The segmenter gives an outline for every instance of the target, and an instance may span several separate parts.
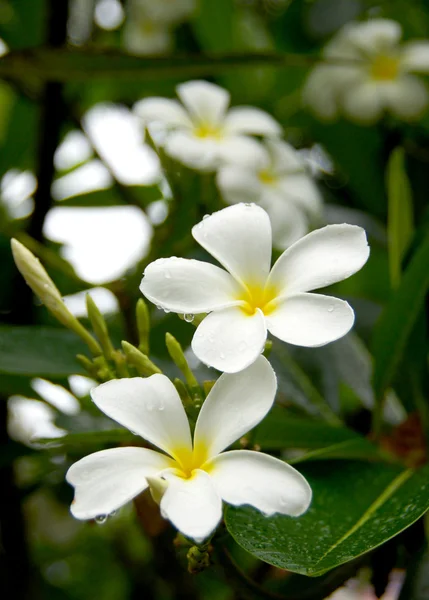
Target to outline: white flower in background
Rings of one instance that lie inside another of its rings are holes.
[[[75,499],[71,507],[72,514],[80,520],[106,516],[134,498],[150,485],[153,496],[160,504],[161,514],[186,536],[200,542],[207,538],[216,528],[222,517],[222,500],[233,505],[250,504],[267,515],[277,513],[298,516],[307,510],[311,500],[311,490],[304,477],[286,463],[263,453],[244,450],[222,451],[260,422],[272,407],[276,391],[276,376],[265,357],[260,357],[250,368],[238,374],[221,376],[213,387],[203,405],[196,424],[193,443],[187,417],[176,389],[167,377],[160,375],[143,378],[113,380],[92,389],[92,397],[96,405],[108,416],[136,433],[160,449],[163,453],[144,448],[126,447],[105,450],[89,455],[73,465],[67,473],[67,481],[75,487]]]
[[[287,143],[280,140],[267,140],[265,145],[259,145],[259,153],[255,153],[248,165],[243,166],[230,164],[221,167],[217,175],[217,184],[225,201],[230,204],[241,202],[256,202],[267,211],[271,221],[273,242],[276,247],[284,249],[307,233],[311,225],[320,222],[322,206],[322,198],[315,184],[307,173],[303,162],[293,147]]]
[[[192,16],[196,9],[197,5],[197,0],[129,0],[129,8],[135,15],[139,15],[146,18],[155,24],[162,25],[169,25],[181,22]]]
[[[125,49],[132,54],[141,55],[156,55],[165,53],[171,50],[172,44],[172,35],[170,29],[161,24],[155,23],[148,19],[142,18],[137,18],[131,19],[127,19],[123,29],[123,41]]]
[[[146,268],[140,289],[147,298],[163,309],[187,315],[210,313],[199,325],[192,340],[192,350],[201,361],[222,371],[233,373],[243,369],[255,361],[264,348],[268,329],[273,336],[292,344],[311,347],[322,346],[345,335],[353,325],[354,313],[348,303],[333,297],[308,292],[345,279],[360,269],[368,259],[369,252],[364,229],[350,225],[330,225],[312,232],[295,243],[282,254],[270,271],[272,239],[270,220],[266,212],[254,204],[236,204],[206,217],[191,230],[196,241],[224,267],[226,271],[212,264],[192,259],[172,258],[156,260]]]
[[[429,73],[429,41],[416,41],[400,44],[401,28],[397,22],[385,19],[374,19],[368,22],[348,24],[341,29],[324,49],[323,56],[328,60],[350,61],[350,64],[324,65],[316,66],[310,74],[303,91],[304,102],[321,118],[330,119],[335,118],[340,113],[353,120],[364,123],[372,123],[381,117],[384,112],[389,112],[404,120],[417,118],[427,106],[429,101],[429,92],[424,82],[411,73]]]
[[[259,109],[251,107],[236,107],[228,109],[230,102],[230,95],[228,91],[214,84],[204,81],[192,81],[176,86],[177,94],[182,103],[171,99],[154,97],[139,101],[134,108],[146,126],[160,125],[165,134],[163,142],[164,149],[167,154],[191,168],[199,170],[216,170],[222,163],[232,161],[247,162],[252,153],[258,151],[257,142],[250,135],[275,136],[281,135],[281,127],[270,115]]]

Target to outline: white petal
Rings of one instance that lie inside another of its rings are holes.
[[[319,294],[303,293],[283,299],[278,305],[266,318],[268,329],[272,335],[288,343],[300,346],[311,347],[319,347],[343,337],[352,328],[354,321],[354,313],[348,303],[336,298]]]
[[[237,204],[214,213],[192,228],[192,234],[195,240],[215,258],[238,280],[244,284],[263,285],[270,270],[271,252],[271,227],[268,215],[263,209],[253,204]]]
[[[410,42],[402,46],[401,65],[406,70],[423,73],[429,73],[429,41],[416,41],[414,42]]]
[[[134,111],[145,123],[156,122],[161,122],[170,127],[180,127],[191,128],[192,124],[186,112],[179,102],[175,100],[158,97],[154,97],[141,100],[134,105]]]
[[[299,171],[304,169],[304,164],[297,151],[290,144],[280,140],[270,139],[265,142],[265,143],[271,157],[273,171],[278,174]]]
[[[67,472],[66,480],[75,487],[75,498],[71,506],[71,512],[77,519],[90,519],[103,515],[107,516],[139,494],[148,487],[146,476],[151,476],[174,465],[171,459],[157,452],[143,448],[126,447],[113,449],[103,450],[90,455],[73,464]]]
[[[117,380],[112,380],[98,386],[91,391],[91,396],[95,404],[108,416],[153,444],[176,458],[180,449],[191,452],[192,444],[188,420],[179,396],[174,386],[166,376],[159,374],[155,374],[147,378],[134,377]]]
[[[364,56],[370,52],[377,53],[386,52],[393,49],[400,40],[402,33],[401,27],[399,23],[395,21],[387,19],[373,19],[362,23],[352,23],[345,29],[348,41],[364,52]]]
[[[311,502],[312,494],[311,488],[305,478],[294,468],[282,461],[265,454],[253,451],[239,450],[224,453],[215,458],[207,469],[220,495],[224,501],[236,506],[247,504],[256,508],[268,516],[277,513],[293,516],[299,516],[307,510]]]
[[[236,134],[251,134],[267,136],[278,136],[282,134],[282,129],[279,123],[269,114],[257,108],[244,106],[231,108],[228,112],[224,121],[225,128],[228,132]]]
[[[219,370],[229,373],[234,373],[240,371],[253,363],[263,350],[266,339],[266,324],[262,313],[258,308],[253,315],[249,315],[239,307],[233,307],[210,313],[201,323],[194,334],[192,342],[192,349],[195,354],[202,362]]]
[[[198,80],[191,81],[178,85],[176,89],[177,94],[191,115],[194,122],[214,125],[220,124],[224,116],[230,101],[230,95],[227,90],[215,84],[205,81]]]
[[[220,160],[219,142],[213,138],[201,138],[196,136],[190,131],[174,131],[169,134],[164,145],[164,149],[167,154],[176,160],[192,169],[207,171],[213,171],[219,166],[221,159]]]
[[[266,416],[273,404],[277,387],[276,375],[266,358],[260,355],[254,363],[241,372],[234,374],[223,374],[216,382],[203,405],[197,421],[194,437],[194,447],[204,453],[204,448],[208,459],[215,456],[254,427]]]
[[[222,164],[234,164],[258,170],[266,168],[269,162],[269,158],[260,143],[256,140],[248,136],[231,134],[232,135],[224,135],[219,141],[219,158]]]
[[[217,185],[223,198],[227,203],[232,204],[243,202],[245,203],[256,202],[260,199],[262,186],[257,176],[249,169],[238,166],[224,166],[217,172]]]
[[[429,94],[428,89],[423,82],[413,75],[402,76],[398,81],[393,82],[385,88],[384,93],[386,103],[393,113],[403,119],[412,119],[417,117],[422,114],[429,101]]]
[[[369,256],[369,248],[367,243],[365,231],[359,227],[346,224],[338,225],[334,224],[313,231],[294,244],[279,257],[272,270],[269,278],[268,285],[272,285],[279,289],[279,296],[288,295],[298,292],[305,292],[327,286],[347,278],[362,268]]]
[[[275,247],[284,250],[305,235],[309,229],[309,220],[304,210],[294,202],[287,198],[279,195],[272,195],[264,194],[262,197],[261,205],[267,212],[270,218],[272,227],[273,243]]]
[[[322,197],[317,187],[312,179],[307,174],[293,174],[295,175],[284,176],[279,182],[278,187],[284,195],[285,199],[289,198],[309,213],[314,220],[320,218],[322,210]]]
[[[160,504],[162,517],[169,519],[176,528],[184,535],[200,543],[208,537],[216,528],[222,517],[222,501],[213,484],[209,475],[202,470],[195,470],[191,478],[183,479],[166,473],[165,477],[168,481],[168,486]]]
[[[192,259],[169,258],[167,259],[159,259],[151,263],[146,267],[140,287],[141,291],[150,301],[159,306],[174,312],[196,314],[239,304],[240,287],[230,274],[224,270],[212,264]]]
[[[385,106],[382,93],[380,91],[382,84],[376,81],[366,81],[353,86],[346,91],[342,99],[343,107],[345,114],[350,118],[364,124],[371,124],[381,117]]]

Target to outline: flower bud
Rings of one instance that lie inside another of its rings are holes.
[[[158,373],[158,374],[163,372],[144,354],[137,348],[128,342],[122,340],[122,347],[126,357],[129,364],[135,367],[140,375],[145,376],[149,376]]]

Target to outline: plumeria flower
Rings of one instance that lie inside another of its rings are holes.
[[[192,259],[172,258],[156,260],[146,268],[140,288],[143,294],[158,306],[166,310],[187,315],[209,313],[198,326],[192,341],[192,350],[201,361],[222,371],[233,373],[243,369],[255,361],[264,348],[268,329],[272,335],[291,344],[313,347],[325,345],[345,335],[353,325],[355,314],[347,302],[326,295],[307,293],[345,279],[360,269],[368,258],[369,252],[364,229],[350,225],[330,225],[314,231],[297,241],[282,254],[270,271],[272,241],[271,226],[267,213],[256,204],[236,204],[206,217],[191,230],[196,241],[218,261],[226,270],[212,264]]]
[[[401,27],[397,22],[385,19],[374,19],[368,22],[347,24],[334,37],[324,50],[323,55],[328,60],[350,60],[350,64],[324,65],[316,66],[311,73],[304,88],[304,100],[320,118],[331,119],[341,113],[353,120],[369,124],[380,118],[384,112],[389,112],[404,120],[417,118],[428,105],[429,95],[427,87],[414,73],[429,73],[429,41],[417,41],[400,44]]]
[[[123,34],[123,41],[125,49],[129,52],[136,55],[154,55],[166,53],[171,49],[172,43],[172,36],[170,30],[163,25],[160,25],[147,19],[128,19],[124,25]]]
[[[158,124],[165,133],[162,143],[167,154],[189,167],[198,170],[215,170],[225,161],[245,159],[253,152],[258,150],[255,140],[250,135],[275,136],[281,135],[281,127],[270,115],[261,110],[251,107],[237,107],[228,109],[230,98],[228,91],[214,84],[204,81],[190,81],[177,86],[176,91],[181,102],[164,98],[150,98],[139,101],[134,109],[146,125]]]
[[[91,393],[94,402],[106,415],[132,430],[163,452],[137,447],[125,447],[100,451],[86,457],[74,464],[67,473],[67,481],[75,487],[75,498],[70,509],[77,519],[104,518],[150,486],[154,498],[160,502],[161,514],[172,522],[180,532],[199,543],[211,535],[222,518],[222,500],[233,505],[250,504],[268,516],[277,513],[298,516],[307,510],[311,500],[311,490],[304,477],[286,463],[263,453],[244,450],[222,451],[263,420],[273,403],[277,387],[275,373],[266,359],[261,357],[252,366],[236,375],[223,374],[214,385],[203,405],[196,424],[193,442],[187,417],[176,389],[166,376],[157,374],[147,378],[134,378],[109,381],[93,389]]]
[[[217,176],[217,184],[225,201],[230,204],[241,202],[256,202],[266,210],[271,220],[273,242],[276,247],[284,249],[307,233],[311,224],[320,221],[322,206],[321,196],[311,177],[306,172],[304,164],[299,155],[291,145],[280,140],[267,140],[264,145],[260,144],[259,151],[254,153],[248,164],[243,166],[230,164],[220,167]]]

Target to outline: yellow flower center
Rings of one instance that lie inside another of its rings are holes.
[[[270,171],[266,170],[261,170],[258,175],[259,179],[263,184],[270,185],[274,184],[276,181],[276,177]]]
[[[241,307],[244,312],[249,315],[253,315],[258,307],[267,316],[275,307],[275,300],[278,295],[278,292],[276,288],[272,286],[263,286],[256,284],[247,284],[246,289],[247,287],[244,297],[240,294],[240,300],[245,300],[245,305]]]
[[[176,457],[177,467],[175,471],[176,475],[184,479],[188,479],[192,478],[196,469],[206,470],[204,466],[208,459],[208,450],[206,444],[201,443],[194,447],[193,451],[191,452],[184,448],[174,448],[174,456]]]
[[[220,127],[209,123],[201,123],[194,127],[194,135],[202,139],[212,138],[216,139],[220,139],[222,136],[222,131]]]
[[[399,70],[400,62],[398,58],[392,56],[386,55],[379,55],[374,58],[371,64],[370,71],[371,77],[376,80],[385,81],[395,80],[399,74]]]

